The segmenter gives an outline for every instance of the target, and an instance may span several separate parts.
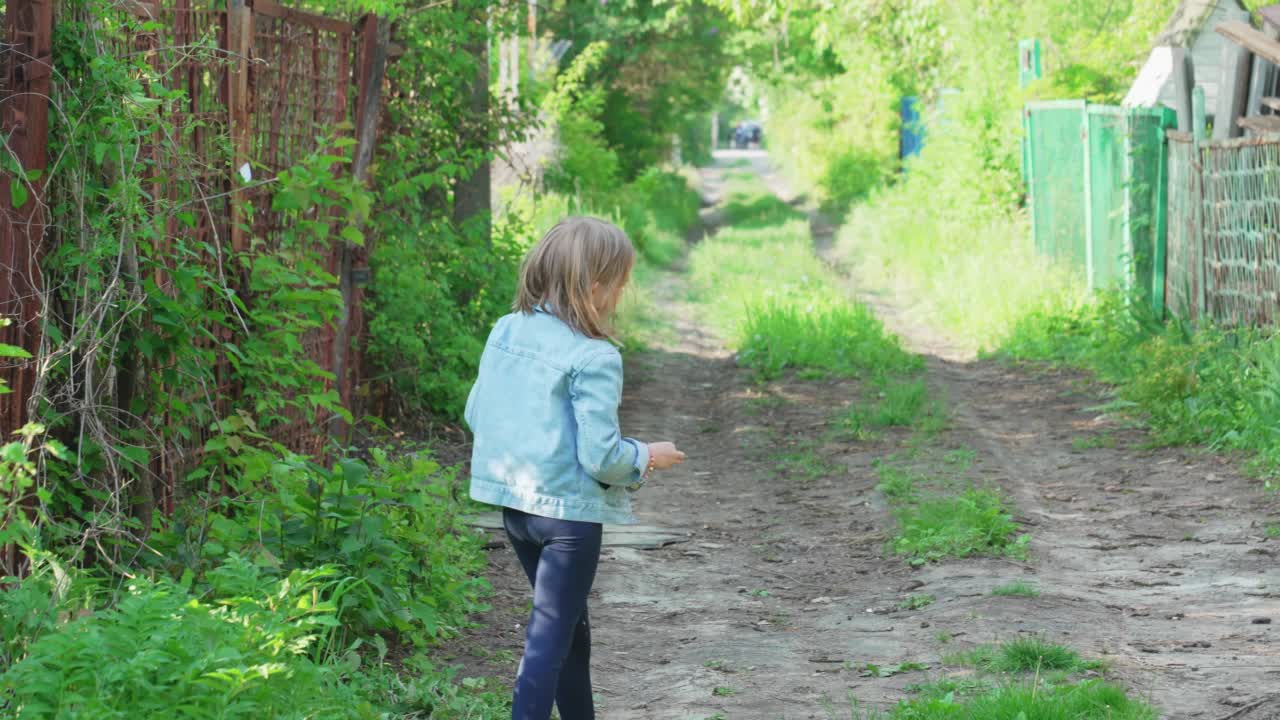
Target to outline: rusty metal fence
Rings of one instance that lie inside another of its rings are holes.
[[[18,165],[26,174],[46,168],[51,58],[53,0],[18,2],[11,0],[5,5],[5,45],[0,51],[0,129],[11,157],[5,159]],[[24,183],[16,172],[0,172],[0,343],[24,349],[34,355],[41,341],[39,297],[41,278],[39,268],[45,219],[38,181],[15,191],[14,183]],[[0,442],[7,440],[12,432],[27,422],[27,401],[35,382],[35,361],[0,356],[0,378],[12,391],[0,397]],[[14,197],[25,193],[29,197],[15,209]]]
[[[1280,316],[1280,138],[1274,135],[1198,143],[1187,134],[1170,132],[1169,137],[1169,225],[1166,291],[1171,313],[1193,322],[1206,319],[1223,326],[1271,326]]]
[[[369,15],[354,23],[284,7],[271,0],[137,0],[126,7],[144,20],[117,51],[142,52],[169,89],[182,90],[184,109],[170,119],[175,133],[145,149],[157,169],[173,165],[171,154],[201,160],[184,168],[181,183],[155,179],[148,188],[156,197],[189,202],[192,218],[164,218],[163,253],[179,244],[239,252],[250,251],[250,239],[270,249],[278,244],[284,219],[272,209],[272,186],[243,180],[273,177],[318,149],[319,138],[342,132],[372,142],[373,134],[359,124],[377,126],[377,111],[363,101],[383,80],[367,68],[375,54],[366,46],[378,39],[378,18]],[[43,169],[47,155],[54,0],[10,0],[6,4],[6,45],[0,54],[0,98],[5,146],[26,171]],[[39,355],[42,310],[40,262],[46,235],[41,183],[27,183],[27,202],[14,203],[14,172],[0,174],[0,316],[14,322],[0,328],[0,342]],[[362,252],[335,238],[323,264],[340,282],[345,305],[341,321],[312,332],[304,339],[304,354],[332,376],[329,387],[349,404],[362,362],[352,346],[362,327],[359,286],[348,277],[360,263]],[[156,509],[171,514],[181,493],[179,480],[198,458],[209,428],[177,428],[161,421],[163,447],[150,468],[158,485]],[[0,358],[0,377],[14,392],[0,396],[0,443],[27,422],[35,372],[35,359]],[[294,451],[315,456],[323,451],[333,417],[307,417],[294,411],[272,430],[272,437]],[[231,410],[239,393],[227,357],[218,357],[213,370],[221,417]],[[160,289],[176,293],[162,271],[154,280]],[[239,293],[248,290],[242,277],[229,280]],[[0,574],[9,569],[0,557]]]

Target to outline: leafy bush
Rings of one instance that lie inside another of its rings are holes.
[[[834,155],[819,179],[818,183],[829,206],[838,211],[842,211],[854,203],[868,197],[873,190],[880,186],[887,171],[886,164],[872,153],[862,149],[850,148]]]
[[[372,251],[372,291],[367,297],[367,350],[374,366],[371,379],[390,388],[388,413],[429,409],[453,418],[460,418],[486,336],[497,318],[509,311],[515,288],[519,262],[530,239],[519,226],[501,226],[491,240],[459,231],[446,219],[423,219],[410,223],[390,212],[379,217],[379,239]]]
[[[320,665],[309,657],[320,634],[336,623],[337,608],[325,586],[333,570],[295,571],[285,579],[242,588],[250,593],[209,603],[193,597],[185,586],[171,581],[135,580],[117,606],[84,615],[35,640],[24,658],[0,676],[0,687],[16,718],[171,718],[177,713],[186,718],[377,718],[371,707],[342,686],[336,667]]]
[[[393,461],[375,449],[373,469],[353,459],[342,459],[331,469],[294,455],[271,462],[267,477],[270,490],[258,490],[242,500],[225,502],[225,514],[208,515],[178,534],[156,541],[162,550],[183,565],[197,567],[215,566],[236,553],[251,556],[267,576],[282,576],[308,567],[328,566],[355,580],[337,603],[342,626],[339,644],[376,632],[395,631],[403,640],[420,645],[455,632],[472,612],[481,609],[480,599],[488,585],[480,575],[484,562],[480,536],[464,527],[458,516],[460,508],[452,499],[455,473],[424,457]]]

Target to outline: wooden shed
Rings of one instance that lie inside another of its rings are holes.
[[[1249,21],[1249,11],[1237,0],[1183,0],[1154,44],[1154,49],[1122,103],[1125,107],[1153,107],[1157,104],[1176,109],[1177,105],[1174,78],[1174,48],[1184,48],[1194,70],[1194,83],[1204,89],[1207,110],[1211,115],[1217,107],[1222,68],[1223,48],[1232,42],[1213,30],[1217,25],[1230,21]]]

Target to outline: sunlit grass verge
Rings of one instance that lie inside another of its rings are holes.
[[[864,305],[848,302],[821,307],[816,299],[805,305],[773,299],[749,307],[741,332],[740,361],[767,376],[776,376],[788,368],[811,368],[824,370],[836,375],[883,377],[890,374],[914,371],[922,366],[920,359],[904,351],[895,337],[887,334],[880,323]],[[901,414],[919,411],[924,405],[923,395],[919,402],[904,401],[895,411]],[[908,424],[914,415],[897,424]]]
[[[995,354],[1008,359],[1045,361],[1087,368],[1116,389],[1112,407],[1144,419],[1159,442],[1167,444],[1205,444],[1214,449],[1242,450],[1252,456],[1252,468],[1274,484],[1280,469],[1280,337],[1275,330],[1228,330],[1205,326],[1194,330],[1177,321],[1158,322],[1143,305],[1112,296],[1071,311],[1035,313],[1018,321]]]
[[[765,208],[765,221],[753,210],[729,212],[743,224],[729,226],[695,246],[689,259],[693,298],[701,303],[710,322],[734,344],[742,363],[768,377],[775,377],[788,370],[815,369],[835,375],[881,378],[915,371],[923,366],[920,359],[903,349],[866,307],[848,298],[833,271],[814,254],[807,220],[790,219],[796,212],[762,191],[753,196],[742,193],[732,194],[728,208]]]
[[[837,237],[835,256],[847,267],[860,287],[886,294],[908,307],[911,317],[945,335],[950,341],[974,351],[995,346],[1019,320],[1031,313],[1069,308],[1079,303],[1081,295],[1074,278],[1035,253],[1026,220],[1017,214],[962,212],[931,208],[931,199],[907,184],[886,190],[880,198],[852,210]]]

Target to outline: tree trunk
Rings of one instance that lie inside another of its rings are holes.
[[[470,175],[460,179],[454,189],[453,221],[456,226],[472,225],[486,243],[490,242],[491,186],[491,138],[488,41],[486,26],[486,9],[480,5],[472,19],[479,27],[464,49],[474,60],[475,70],[471,83],[466,132],[462,133],[464,142],[480,150],[484,155]]]

